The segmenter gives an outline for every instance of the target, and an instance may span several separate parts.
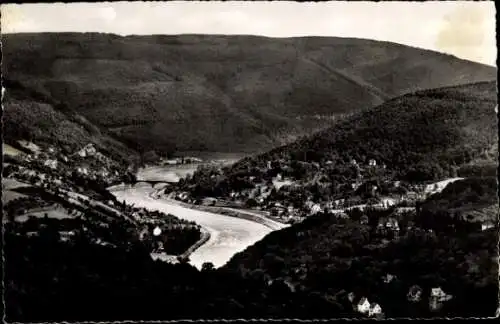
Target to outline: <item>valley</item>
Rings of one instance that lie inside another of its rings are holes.
[[[20,322],[189,320],[277,318],[325,319],[489,317],[498,309],[498,126],[496,68],[441,53],[388,42],[342,37],[298,37],[278,38],[236,35],[178,35],[122,36],[100,33],[23,33],[2,35],[4,85],[2,202],[6,265],[5,276],[7,319]]]

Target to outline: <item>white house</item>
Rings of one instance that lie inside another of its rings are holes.
[[[357,305],[357,311],[364,314],[369,313],[371,304],[370,303],[366,297],[362,297],[364,298],[361,298]]]
[[[482,224],[481,225],[481,230],[483,231],[494,227],[496,225],[492,222],[486,222]]]
[[[452,296],[447,294],[439,287],[437,288],[432,288],[430,297],[431,299],[435,299],[440,302],[448,301],[448,300],[452,299]]]
[[[52,169],[57,169],[58,163],[58,161],[56,160],[48,159],[44,161],[44,166],[46,166]]]
[[[312,205],[310,209],[311,209],[311,213],[314,214],[319,213],[321,210],[321,206],[319,204],[316,204]]]
[[[395,205],[396,201],[394,199],[390,198],[382,198],[381,201],[382,206],[385,208],[389,208],[391,206]]]
[[[379,304],[375,303],[372,303],[369,310],[369,315],[370,317],[380,315],[382,312],[382,310]]]
[[[391,281],[395,279],[395,276],[391,274],[387,274],[387,275],[383,277],[384,284],[385,283],[390,283]]]
[[[84,167],[78,167],[77,170],[78,173],[88,175],[88,169]]]
[[[97,152],[96,147],[95,149],[94,144],[90,143],[83,148],[79,151],[78,150],[77,154],[82,157],[91,156],[95,155]]]

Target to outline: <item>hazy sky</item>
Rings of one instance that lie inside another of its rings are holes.
[[[280,1],[266,2],[188,2],[177,1],[173,2],[133,2],[73,3],[2,5],[2,33],[25,32],[53,32],[60,31],[113,33],[122,35],[203,33],[210,34],[248,34],[275,37],[308,36],[333,36],[365,38],[390,41],[452,54],[458,57],[496,66],[495,7],[492,1],[475,2],[465,1],[391,2],[345,2],[341,1],[300,3]]]

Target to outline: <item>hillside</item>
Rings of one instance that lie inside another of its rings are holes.
[[[125,166],[137,159],[137,151],[118,140],[104,128],[94,124],[81,115],[68,109],[64,104],[40,93],[29,89],[16,82],[6,81],[3,85],[8,89],[4,98],[3,129],[3,141],[17,146],[17,140],[21,139],[58,147],[68,154],[79,150],[89,143],[95,144],[99,150],[109,157]]]
[[[407,230],[402,225],[399,237],[384,243],[374,226],[360,224],[358,219],[352,214],[349,219],[342,219],[330,214],[318,214],[297,225],[272,233],[262,240],[233,257],[223,268],[229,271],[236,271],[248,278],[257,278],[263,274],[269,279],[284,279],[304,291],[313,291],[317,294],[340,302],[350,291],[359,297],[363,296],[381,305],[387,317],[453,317],[458,316],[471,317],[492,316],[497,307],[498,279],[498,233],[496,229],[475,232],[435,233],[415,227]],[[429,311],[430,290],[438,286],[453,296],[452,300],[437,312]],[[407,294],[413,285],[418,285],[423,290],[421,300],[414,302],[408,299]],[[370,221],[377,225],[377,218],[381,216],[374,212],[366,212]],[[385,281],[386,276],[392,276],[393,280]],[[443,227],[437,221],[434,226]],[[401,226],[404,219],[399,219]]]
[[[76,113],[98,128],[104,130],[136,150],[181,151],[254,152],[264,150],[293,141],[299,135],[307,134],[331,125],[333,121],[360,109],[368,109],[396,96],[417,90],[496,79],[496,69],[450,56],[392,43],[358,39],[313,37],[277,39],[252,36],[183,35],[179,36],[132,36],[122,37],[108,34],[45,33],[3,35],[3,76],[5,80],[18,83],[25,89],[34,90],[56,102],[63,103],[69,111]],[[6,101],[5,106],[6,120],[32,104]],[[35,110],[38,115],[46,107]]]
[[[379,165],[386,165],[385,171],[393,172],[394,177],[411,181],[425,181],[452,176],[462,170],[467,173],[472,173],[475,161],[483,168],[490,167],[490,174],[495,169],[498,158],[498,127],[495,109],[496,101],[496,85],[493,81],[474,84],[421,91],[409,94],[390,100],[375,108],[358,114],[330,128],[299,140],[291,144],[274,149],[264,154],[242,160],[226,171],[226,175],[240,177],[256,166],[265,167],[267,161],[280,161],[277,172],[290,168],[296,162],[318,163],[320,169],[332,176],[349,175],[352,167],[351,162],[352,158],[364,165],[370,159],[375,159]],[[305,172],[304,179],[311,175]]]
[[[488,177],[484,178],[470,178],[455,182],[449,185],[440,193],[432,196],[423,203],[420,208],[423,214],[425,214],[429,220],[434,220],[440,217],[447,217],[453,219],[464,220],[474,224],[489,223],[494,224],[498,223],[499,203],[498,198],[497,181],[497,177]]]

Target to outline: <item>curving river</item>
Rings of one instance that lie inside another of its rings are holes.
[[[244,250],[247,247],[262,239],[264,236],[273,231],[270,227],[249,220],[191,209],[180,205],[174,201],[153,198],[149,195],[155,190],[148,185],[137,185],[133,187],[129,186],[117,186],[109,189],[120,201],[124,200],[129,204],[135,204],[136,207],[143,207],[152,210],[158,210],[166,213],[170,213],[182,219],[195,222],[207,230],[210,234],[210,239],[200,247],[193,252],[189,257],[193,265],[200,269],[204,262],[212,262],[215,267],[223,266],[233,255]],[[156,168],[149,170],[143,170],[141,175],[148,174],[154,174],[157,179],[161,176],[160,168]],[[283,228],[289,226],[271,221],[277,224],[273,224],[272,228]],[[164,167],[164,176],[171,177],[173,172]]]

